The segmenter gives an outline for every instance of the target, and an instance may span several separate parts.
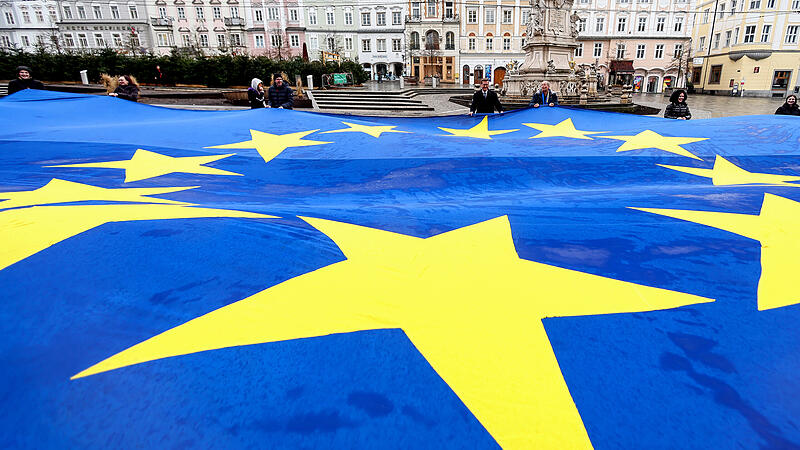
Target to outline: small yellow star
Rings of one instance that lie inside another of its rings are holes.
[[[538,123],[522,123],[524,125],[538,130],[542,132],[529,138],[532,139],[550,137],[566,137],[579,139],[592,140],[592,138],[585,135],[592,134],[603,133],[603,131],[588,131],[578,130],[575,128],[571,118],[568,118],[563,121],[555,125],[542,124]]]
[[[628,135],[620,136],[597,136],[603,138],[622,140],[626,142],[616,150],[620,152],[643,149],[653,148],[662,150],[682,156],[703,160],[680,146],[682,145],[702,141],[709,138],[674,137],[664,136],[650,130],[646,130],[632,136]]]
[[[452,134],[448,135],[442,135],[445,136],[453,136],[468,137],[491,140],[491,136],[518,131],[518,129],[504,130],[488,130],[488,116],[484,116],[480,123],[469,129],[455,129],[440,127],[437,128]]]
[[[109,189],[57,179],[52,179],[47,185],[31,191],[21,191],[0,193],[0,198],[9,200],[0,202],[0,209],[38,205],[79,202],[84,201],[108,201],[170,204],[181,205],[190,205],[187,203],[157,198],[143,197],[145,196],[182,191],[199,187],[200,186],[182,187],[148,188],[131,188]]]
[[[800,303],[800,294],[796,288],[797,268],[797,256],[800,252],[800,233],[797,226],[800,221],[800,202],[770,194],[765,194],[760,213],[756,215],[703,211],[662,209],[652,208],[630,208],[703,225],[726,231],[761,242],[761,276],[759,281],[757,294],[759,311],[787,306]]]
[[[232,156],[234,154],[187,157],[172,157],[138,148],[133,157],[129,160],[47,166],[45,167],[77,167],[125,169],[125,182],[132,182],[152,178],[171,173],[183,173],[217,175],[236,175],[241,176],[241,174],[204,166],[208,163]]]
[[[346,122],[341,122],[350,128],[341,129],[323,132],[319,134],[350,132],[361,132],[377,138],[383,133],[411,133],[407,131],[395,130],[396,126],[374,126],[364,125]]]
[[[713,169],[707,169],[679,166],[658,164],[659,166],[678,171],[711,179],[714,185],[719,186],[752,184],[800,187],[800,184],[788,183],[792,181],[800,180],[800,176],[788,176],[782,175],[750,172],[740,168],[717,154]]]
[[[287,148],[292,147],[299,147],[319,145],[332,143],[328,142],[301,139],[304,137],[319,130],[318,129],[281,135],[277,134],[272,134],[250,129],[251,140],[244,141],[236,143],[205,147],[206,148],[237,149],[246,149],[255,148],[265,161],[268,162]]]

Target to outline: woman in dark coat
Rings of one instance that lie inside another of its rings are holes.
[[[135,102],[138,101],[139,87],[130,75],[123,75],[119,77],[117,88],[113,92],[108,94],[108,95]]]
[[[786,99],[785,103],[780,107],[776,110],[775,115],[789,115],[800,116],[800,108],[797,103],[797,96],[791,93]]]
[[[667,118],[686,120],[691,119],[691,114],[688,106],[686,102],[686,92],[683,90],[675,90],[670,97],[670,104],[665,108],[664,117]]]
[[[250,105],[251,109],[264,108],[265,106],[265,98],[264,87],[261,79],[253,78],[251,82],[251,86],[247,92]]]

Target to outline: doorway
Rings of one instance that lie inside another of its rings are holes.
[[[494,70],[494,81],[496,85],[500,88],[504,87],[503,86],[503,81],[506,73],[506,69],[503,67],[499,67]]]
[[[471,72],[469,66],[464,64],[462,73],[463,77],[462,84],[466,85],[470,84],[470,76]]]

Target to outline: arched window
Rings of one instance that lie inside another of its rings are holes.
[[[435,30],[431,30],[426,33],[426,50],[434,49],[435,50],[439,50],[439,34]]]
[[[420,40],[419,33],[415,32],[411,32],[411,39],[410,48],[415,50],[420,48]]]
[[[455,48],[455,44],[454,33],[452,32],[448,32],[446,33],[445,44],[445,49],[448,50],[454,50]]]

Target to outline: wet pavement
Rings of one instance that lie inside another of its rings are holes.
[[[687,102],[695,119],[722,117],[750,115],[773,114],[777,108],[783,104],[784,99],[778,98],[742,97],[719,96],[695,94],[688,97]],[[670,101],[662,94],[633,94],[634,103],[661,108],[659,115],[663,117],[663,110]]]

